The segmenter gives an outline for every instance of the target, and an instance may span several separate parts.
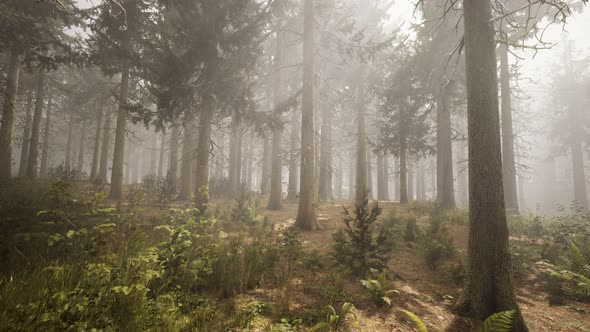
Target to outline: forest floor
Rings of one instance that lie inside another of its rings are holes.
[[[370,307],[366,310],[367,303],[360,303],[356,307],[357,319],[363,331],[414,331],[413,325],[408,324],[405,315],[398,309],[403,309],[413,312],[424,321],[430,331],[476,331],[477,323],[452,314],[452,307],[462,290],[452,281],[448,271],[449,266],[442,266],[435,272],[428,268],[417,246],[402,242],[397,243],[389,261],[389,273],[395,276],[394,288],[400,291],[399,295],[393,297],[390,308],[380,309]],[[543,273],[542,266],[533,265],[524,279],[516,284],[519,304],[527,322],[530,331],[581,331],[590,330],[590,304],[569,301],[565,306],[550,306],[545,292],[538,281]],[[329,255],[331,248],[333,232],[345,226],[342,220],[343,206],[351,205],[349,201],[329,204],[321,204],[318,214],[321,230],[302,234],[305,247]],[[280,211],[259,210],[258,213],[267,216],[277,225],[286,226],[293,224],[297,209],[295,203],[286,203],[284,209]],[[448,225],[449,233],[458,249],[458,259],[466,263],[468,232],[468,225]],[[362,299],[362,290],[359,284],[349,283],[345,286],[351,297],[350,302],[354,303],[354,298]],[[304,291],[295,291],[294,306],[305,306],[309,301],[305,298]],[[395,203],[381,203],[383,210],[382,215],[387,215],[394,207]],[[418,226],[427,227],[428,217],[418,216]]]
[[[121,328],[131,317],[130,331],[159,330],[170,323],[169,331],[301,332],[326,319],[326,306],[331,304],[337,313],[345,302],[352,304],[355,318],[346,315],[345,322],[358,324],[359,328],[349,330],[371,332],[416,331],[402,310],[412,312],[424,322],[430,332],[477,331],[482,323],[454,315],[451,309],[459,297],[465,276],[468,229],[466,210],[454,210],[443,216],[432,203],[411,203],[403,206],[392,202],[379,202],[382,211],[376,226],[389,229],[393,244],[382,288],[396,290],[389,306],[379,302],[343,262],[333,255],[334,233],[344,228],[344,207],[351,208],[351,201],[320,204],[318,211],[320,230],[295,234],[297,245],[286,245],[297,211],[296,202],[286,202],[280,211],[265,210],[265,197],[252,198],[239,210],[239,201],[213,199],[205,222],[195,223],[189,212],[192,205],[186,202],[163,203],[129,193],[131,200],[116,202],[105,199],[104,188],[97,189],[85,183],[30,183],[16,181],[0,190],[0,260],[0,330],[84,330],[90,326]],[[550,224],[539,226],[535,216],[524,216],[510,221],[515,280],[519,303],[530,331],[590,331],[590,302],[575,302],[571,296],[560,296],[561,305],[549,305],[549,268],[540,259],[548,251],[541,248],[542,234],[551,234]],[[427,258],[433,243],[452,247],[453,255],[437,259],[436,269]],[[104,283],[94,282],[95,272],[86,272],[90,268],[121,277],[101,279]],[[162,261],[181,265],[165,270],[176,279],[162,279]],[[193,241],[175,243],[172,234],[174,228]],[[198,263],[201,258],[215,262],[205,270]],[[188,254],[193,255],[188,264],[173,260]],[[408,228],[415,219],[413,238],[408,238]],[[157,296],[149,295],[146,288],[162,290]],[[189,276],[198,272],[199,285]],[[209,230],[207,222],[212,220],[217,225]],[[161,280],[173,280],[166,287],[162,286]],[[185,242],[197,251],[186,251]],[[165,305],[159,299],[175,299]],[[135,258],[145,262],[140,265],[133,264]],[[433,232],[437,219],[440,227]],[[558,228],[567,234],[572,230]],[[172,230],[168,236],[162,229]],[[139,282],[138,277],[150,279]]]

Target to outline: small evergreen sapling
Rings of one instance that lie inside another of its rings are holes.
[[[377,232],[374,225],[382,210],[376,203],[373,207],[369,207],[367,195],[366,192],[362,202],[355,207],[354,215],[351,215],[348,209],[344,208],[344,216],[343,220],[346,227],[333,234],[334,241],[333,250],[333,255],[338,262],[351,268],[354,274],[364,276],[368,275],[371,269],[382,270],[386,267],[388,256],[392,249],[390,232],[381,227]]]

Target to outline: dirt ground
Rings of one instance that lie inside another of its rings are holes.
[[[408,323],[400,309],[405,309],[413,312],[424,321],[430,331],[476,331],[478,327],[477,323],[455,315],[450,311],[461,290],[450,280],[449,273],[429,270],[417,249],[409,246],[404,242],[397,243],[389,263],[389,272],[396,277],[395,288],[400,291],[400,295],[394,296],[391,307],[377,311],[356,309],[357,318],[362,330],[367,332],[414,331],[412,325]],[[590,304],[571,302],[562,306],[550,306],[543,291],[536,287],[535,279],[542,273],[536,268],[521,286],[517,284],[518,300],[530,331],[590,331]],[[343,225],[342,221],[343,203],[321,204],[318,215],[321,230],[302,234],[305,247],[328,254],[332,241],[332,233]],[[296,205],[288,202],[282,211],[268,211],[262,208],[257,212],[267,217],[280,228],[293,224],[296,213]],[[465,262],[468,226],[449,225],[449,232],[458,248],[460,258]],[[381,205],[384,209],[384,215],[391,207],[391,203]],[[427,220],[419,219],[418,224],[424,226]]]

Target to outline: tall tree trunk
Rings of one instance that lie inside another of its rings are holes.
[[[283,164],[281,147],[282,143],[283,124],[273,126],[272,131],[272,146],[270,191],[269,200],[267,208],[270,210],[278,210],[282,209],[282,168]],[[285,33],[279,30],[276,34],[276,44],[273,81],[273,103],[277,116],[281,114],[279,106],[283,100],[283,91],[282,68],[284,61],[284,45]],[[289,196],[291,196],[291,182],[289,185]],[[291,168],[289,168],[290,175],[291,180]],[[295,197],[289,197],[290,200]]]
[[[384,152],[381,151],[377,152],[377,162],[376,166],[377,170],[377,199],[380,200],[384,200],[384,179],[383,174],[384,176],[383,166],[384,168],[383,161],[383,153]]]
[[[399,162],[399,202],[403,204],[408,202],[408,184],[407,175],[408,177],[407,170],[407,151],[405,139],[402,139],[402,143],[400,147]]]
[[[332,111],[329,107],[325,107],[323,111],[323,115],[320,142],[320,148],[321,152],[320,157],[319,191],[319,199],[323,202],[333,200],[332,181],[332,164],[333,160],[332,153]]]
[[[53,100],[52,96],[50,96],[47,106],[47,111],[45,124],[44,131],[43,146],[42,150],[41,159],[40,173],[42,177],[47,176],[47,165],[49,153],[49,145],[51,125],[51,115]]]
[[[2,118],[0,124],[0,179],[7,179],[11,177],[12,159],[12,147],[14,124],[16,106],[18,91],[20,68],[19,54],[14,46],[9,55],[9,69],[4,98],[4,103],[2,113]]]
[[[365,108],[364,101],[364,92],[362,80],[362,71],[359,69],[360,74],[358,80],[357,90],[356,93],[357,123],[356,170],[356,191],[355,198],[357,206],[362,205],[368,193],[368,178],[367,180],[368,173],[366,133],[364,109]]]
[[[135,174],[132,174],[133,168],[132,161],[135,160],[134,155],[133,146],[129,140],[127,142],[127,147],[125,152],[126,158],[125,156],[126,161],[124,165],[125,170],[124,175],[124,184],[130,185],[133,181],[133,175]]]
[[[458,161],[458,166],[459,170],[458,178],[459,200],[464,207],[468,201],[469,197],[468,190],[468,171],[466,167],[467,163],[466,151],[466,147],[464,142],[460,142],[459,144],[457,157]]]
[[[303,85],[302,108],[301,145],[301,164],[300,181],[301,185],[297,217],[296,216],[295,226],[304,230],[317,230],[319,226],[317,221],[316,210],[317,205],[315,193],[315,141],[314,106],[314,6],[313,0],[305,0],[304,5],[304,31],[303,54]]]
[[[373,188],[373,168],[372,163],[373,155],[371,151],[367,147],[367,191],[368,197],[369,199],[373,199],[374,195]]]
[[[343,198],[343,184],[344,178],[343,159],[341,155],[339,155],[338,158],[338,167],[335,174],[336,174],[335,195],[338,200],[342,200]]]
[[[167,176],[169,184],[169,188],[175,193],[177,189],[178,175],[178,141],[180,137],[180,131],[178,123],[173,123],[172,128],[170,140],[169,153],[169,165],[168,172]]]
[[[150,133],[152,138],[150,150],[150,158],[149,169],[148,174],[153,176],[157,174],[157,167],[158,157],[157,153],[158,147],[158,134],[155,130],[153,133]]]
[[[197,169],[195,183],[195,199],[196,207],[202,212],[206,211],[209,201],[209,164],[211,140],[211,135],[213,111],[214,104],[211,96],[207,96],[200,114],[199,120],[199,124],[197,148],[196,165]]]
[[[254,139],[252,130],[250,130],[248,135],[247,150],[246,155],[247,159],[246,166],[246,175],[245,180],[247,191],[248,192],[252,191],[253,178],[252,173],[253,175],[254,150],[253,145],[253,141]]]
[[[123,198],[123,174],[125,150],[125,140],[126,132],[127,112],[126,108],[129,88],[129,68],[126,63],[121,73],[121,83],[119,97],[119,105],[117,115],[114,151],[111,178],[111,183],[110,198],[118,200]]]
[[[407,166],[407,192],[409,201],[414,201],[414,196],[415,190],[414,192],[415,187],[414,180],[414,169],[412,161],[408,161]]]
[[[356,175],[355,169],[356,159],[351,156],[350,161],[351,162],[348,175],[349,175],[349,183],[348,181],[349,187],[349,191],[348,196],[350,200],[354,200],[355,196],[355,187],[356,179],[355,175]]]
[[[165,132],[162,132],[161,135],[160,145],[159,152],[158,168],[157,173],[158,178],[160,178],[164,175],[165,171],[165,162],[167,139],[166,141],[167,136]]]
[[[382,151],[383,157],[383,171],[382,175],[383,183],[383,200],[388,201],[389,201],[390,198],[389,193],[389,156],[388,156],[386,151]]]
[[[579,206],[585,210],[588,210],[588,201],[586,187],[585,173],[582,144],[582,141],[580,133],[579,122],[574,123],[576,116],[571,114],[576,111],[570,109],[570,119],[572,119],[572,138],[570,138],[570,143],[572,166],[574,193],[574,199]]]
[[[241,138],[242,140],[240,121],[239,116],[236,111],[232,116],[230,128],[231,133],[230,140],[229,172],[229,191],[230,197],[234,198],[238,198],[240,194],[240,182],[241,172],[240,163],[241,159],[240,144]]]
[[[512,277],[512,267],[508,239],[508,230],[504,203],[499,116],[498,93],[494,30],[491,20],[491,6],[489,0],[464,0],[464,33],[468,114],[469,160],[469,196],[470,222],[468,248],[468,267],[466,286],[456,310],[460,313],[481,320],[496,312],[517,309],[513,331],[528,331],[518,308]]]
[[[394,165],[394,195],[395,201],[401,202],[401,191],[402,193],[401,184],[400,174],[401,156],[401,150],[400,152],[400,156],[395,160]],[[407,189],[405,189],[406,195],[406,202],[407,200]]]
[[[183,122],[183,136],[182,154],[180,184],[180,189],[178,197],[179,200],[190,200],[193,188],[193,158],[194,156],[193,145],[195,141],[194,128],[192,121],[188,112],[185,112]]]
[[[502,157],[505,205],[508,212],[518,214],[519,212],[517,189],[516,173],[514,149],[514,135],[512,115],[510,78],[508,54],[508,48],[505,44],[500,47],[501,87],[501,110],[502,114],[501,118],[502,146]]]
[[[31,138],[27,166],[26,177],[31,178],[36,178],[38,175],[39,147],[40,135],[40,130],[43,110],[45,94],[44,82],[45,78],[45,73],[41,71],[38,75],[37,80],[37,87],[35,109],[31,133]]]
[[[32,114],[31,114],[33,102],[33,90],[29,89],[27,93],[26,118],[23,133],[23,141],[22,145],[20,163],[18,176],[21,177],[25,176],[29,151],[31,130]]]
[[[296,201],[298,196],[299,178],[298,174],[297,153],[299,141],[300,123],[297,114],[296,110],[293,110],[292,113],[290,138],[289,165],[289,180],[288,187],[287,200]]]
[[[81,124],[80,131],[80,137],[79,144],[77,168],[77,175],[79,181],[83,178],[84,168],[85,147],[86,143],[86,133],[85,124]]]
[[[109,157],[111,130],[111,126],[112,122],[111,119],[111,115],[107,113],[105,118],[103,139],[101,151],[99,178],[105,184],[108,180],[108,169]]]
[[[260,192],[263,196],[269,193],[270,186],[270,182],[268,178],[269,177],[271,168],[272,168],[271,161],[272,158],[269,158],[269,155],[271,155],[271,141],[265,137],[262,138],[263,142],[262,163],[260,187]],[[282,187],[281,190],[282,192]]]
[[[425,175],[425,171],[424,164],[421,162],[418,169],[417,177],[418,187],[417,185],[418,196],[418,200],[421,201],[425,201],[426,199],[426,192]]]
[[[103,132],[103,119],[104,111],[101,105],[99,108],[96,120],[96,126],[94,146],[93,153],[92,165],[91,170],[90,179],[93,180],[97,179],[99,172],[101,153],[101,148]]]
[[[437,155],[437,199],[442,209],[451,209],[456,208],[454,194],[454,185],[453,164],[452,137],[451,114],[448,99],[448,91],[440,91],[440,95],[437,101]]]

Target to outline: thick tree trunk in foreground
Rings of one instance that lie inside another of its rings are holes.
[[[320,157],[319,191],[319,199],[321,202],[330,201],[334,199],[332,187],[332,120],[332,111],[330,108],[326,107],[323,112],[323,118],[322,123],[320,148],[321,152]]]
[[[51,125],[51,115],[52,109],[53,99],[54,98],[50,97],[47,106],[47,111],[45,125],[44,129],[43,146],[41,156],[40,175],[43,177],[47,175],[47,166],[49,151],[49,145]]]
[[[464,10],[466,78],[468,110],[469,164],[469,196],[470,222],[468,248],[468,268],[466,286],[456,309],[459,313],[482,320],[494,313],[507,310],[518,309],[512,278],[512,267],[508,239],[508,231],[503,193],[502,169],[497,84],[497,76],[494,31],[490,22],[491,8],[489,0],[464,0],[463,5]],[[513,331],[528,331],[519,310],[514,323]]]
[[[193,145],[195,141],[194,128],[189,114],[185,113],[183,121],[183,133],[182,156],[181,164],[180,187],[178,198],[180,200],[190,200],[193,188]]]
[[[33,102],[33,92],[30,88],[27,93],[26,117],[25,124],[23,132],[23,141],[22,145],[18,176],[21,177],[25,176],[29,151],[31,130],[32,114],[31,114]]]
[[[31,132],[31,138],[27,166],[26,177],[31,178],[36,178],[38,175],[39,147],[40,135],[40,130],[43,110],[45,95],[44,83],[45,77],[45,72],[40,72],[37,79],[37,85],[35,109]]]
[[[315,186],[315,150],[314,99],[314,36],[313,32],[314,26],[314,4],[313,0],[305,0],[304,5],[304,33],[303,54],[304,56],[302,110],[301,143],[301,173],[300,177],[301,185],[297,217],[295,223],[295,227],[305,230],[316,230],[319,228],[317,220],[316,211],[317,204],[314,190]]]
[[[115,141],[111,179],[110,199],[123,199],[123,179],[125,148],[127,113],[126,107],[129,88],[129,68],[126,64],[121,73],[121,83],[119,97],[119,106],[117,114]]]
[[[213,98],[209,96],[205,100],[199,119],[198,140],[197,145],[196,166],[197,168],[195,182],[195,200],[196,208],[203,212],[206,210],[209,202],[209,166],[213,110],[214,104],[212,100],[206,100]]]
[[[19,55],[16,51],[16,49],[12,49],[9,58],[9,67],[6,88],[5,87],[4,103],[2,113],[2,118],[0,124],[0,179],[7,179],[11,177],[12,157],[12,147],[14,124],[16,106],[20,71],[20,66]]]
[[[110,147],[111,127],[111,123],[112,123],[110,114],[107,113],[105,117],[104,130],[101,152],[100,161],[99,179],[103,182],[107,182],[108,178],[108,171],[109,153]]]
[[[96,122],[96,127],[94,144],[93,155],[91,170],[90,179],[93,180],[97,179],[99,171],[100,164],[101,150],[102,139],[103,133],[103,122],[102,124],[104,112],[101,106],[98,111]]]
[[[500,47],[501,81],[501,109],[502,115],[501,120],[502,132],[502,154],[503,176],[505,206],[508,212],[518,214],[519,212],[515,161],[514,148],[514,133],[512,116],[511,97],[510,75],[509,71],[508,48],[505,44]]]
[[[448,91],[441,91],[437,103],[437,155],[437,199],[442,209],[455,209],[454,186],[452,139],[451,114],[448,99]]]

